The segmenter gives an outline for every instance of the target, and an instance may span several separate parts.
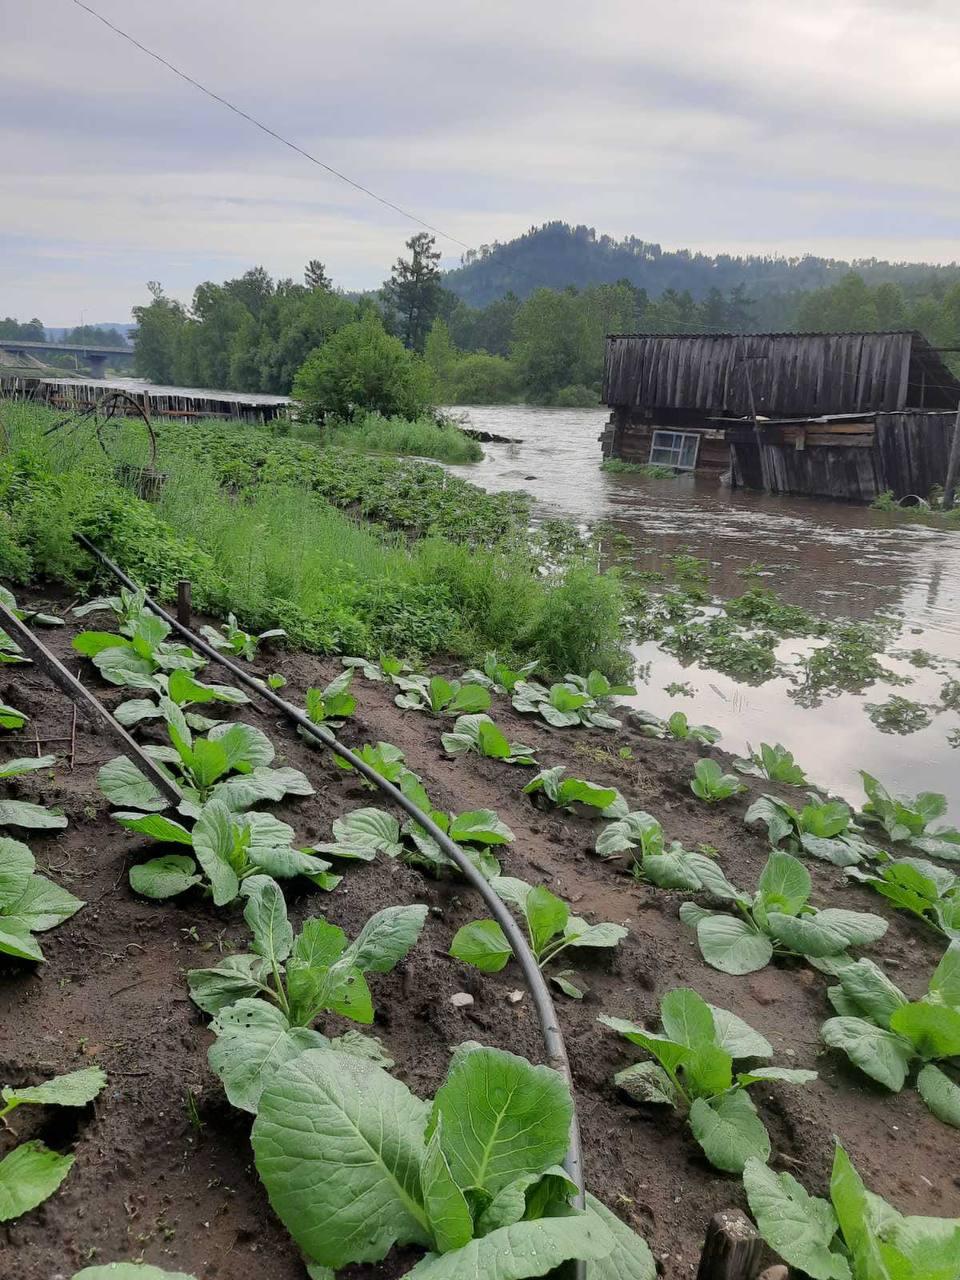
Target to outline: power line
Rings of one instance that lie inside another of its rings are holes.
[[[469,251],[472,247],[454,236],[431,224],[410,211],[398,205],[324,162],[227,99],[213,91],[117,26],[82,0],[72,0],[75,4],[116,34],[169,70],[194,88],[240,117],[258,129],[333,176],[369,197],[437,235]]]

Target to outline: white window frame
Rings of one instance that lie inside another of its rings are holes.
[[[669,466],[681,471],[692,471],[696,469],[700,442],[700,434],[696,432],[687,432],[656,428],[652,432],[649,460],[650,464]],[[692,460],[689,458],[692,441]]]

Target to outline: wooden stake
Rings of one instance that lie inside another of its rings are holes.
[[[942,506],[944,510],[952,510],[954,505],[954,490],[956,486],[960,469],[960,406],[958,406],[954,427],[946,477],[945,482]]]
[[[191,611],[192,607],[191,596],[191,582],[187,579],[179,579],[177,589],[177,619],[180,624],[187,627],[191,627]]]
[[[737,1208],[716,1213],[709,1222],[696,1280],[753,1280],[760,1261],[763,1242],[752,1222]]]

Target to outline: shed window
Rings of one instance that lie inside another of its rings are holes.
[[[656,430],[653,433],[649,459],[650,463],[674,467],[681,470],[693,470],[696,466],[700,436],[696,433],[686,433]]]

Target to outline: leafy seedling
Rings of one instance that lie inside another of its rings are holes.
[[[535,660],[515,670],[500,660],[495,651],[487,651],[484,658],[482,670],[472,669],[465,672],[462,677],[463,682],[480,684],[499,694],[512,694],[518,682],[523,681],[536,669],[538,664]]]
[[[915,1216],[904,1217],[879,1196],[867,1190],[842,1146],[837,1142],[830,1185],[830,1201],[810,1195],[789,1173],[775,1173],[763,1160],[751,1158],[745,1166],[743,1180],[749,1206],[764,1239],[791,1267],[814,1280],[948,1280],[960,1274],[960,1220]]]
[[[665,720],[650,713],[641,711],[635,711],[631,713],[631,722],[643,736],[660,739],[669,738],[680,741],[692,741],[707,745],[717,742],[721,736],[720,731],[706,724],[698,725],[690,723],[685,713],[678,711]]]
[[[601,858],[614,858],[628,852],[636,854],[631,870],[636,879],[647,881],[661,888],[698,891],[707,888],[715,880],[722,892],[726,882],[715,861],[701,852],[691,852],[675,841],[667,845],[660,822],[645,811],[632,811],[605,826],[596,841],[596,851]]]
[[[797,786],[808,786],[808,780],[803,769],[796,763],[791,752],[780,743],[773,745],[761,743],[759,752],[753,752],[748,743],[748,757],[735,760],[734,767],[740,772],[746,775],[760,777],[781,783]]]
[[[385,781],[398,784],[406,773],[411,772],[406,768],[403,750],[388,742],[379,742],[375,745],[365,744],[353,753]],[[346,771],[354,771],[354,765],[344,757],[334,754],[333,759],[337,766]],[[369,790],[377,790],[377,785],[358,771],[358,777],[362,786]]]
[[[71,917],[86,904],[44,876],[35,872],[35,860],[28,846],[8,838],[0,837],[0,952],[20,959],[41,962],[44,956],[34,934],[50,930]]]
[[[264,800],[275,801],[288,794],[303,796],[313,794],[313,788],[303,773],[293,768],[270,768],[276,750],[261,729],[241,723],[215,725],[206,737],[194,737],[181,710],[168,699],[161,700],[171,746],[151,746],[146,749],[162,769],[171,766],[183,795],[178,811],[188,817],[196,818],[206,800],[217,799],[236,812]],[[112,805],[154,813],[167,809],[171,802],[123,755],[109,760],[97,773],[101,790]]]
[[[106,632],[83,631],[73,638],[72,646],[76,651],[89,658],[106,681],[117,686],[145,689],[159,695],[165,692],[165,684],[159,677],[175,670],[196,671],[207,663],[188,646],[168,642],[171,626],[153,613],[144,612],[136,619],[129,636]]]
[[[507,763],[531,766],[535,765],[534,748],[520,743],[511,743],[490,717],[484,714],[460,715],[455,722],[453,731],[441,735],[442,744],[447,753],[454,756],[468,752],[473,752],[484,757],[502,760]]]
[[[599,812],[600,816],[611,818],[621,818],[627,815],[627,803],[616,788],[599,786],[583,779],[563,778],[564,766],[558,766],[542,770],[523,788],[523,794],[545,797],[550,804],[561,809],[572,809],[577,803]]]
[[[374,681],[388,680],[396,684],[399,678],[412,674],[414,670],[413,665],[408,661],[391,656],[382,654],[379,660],[374,662],[362,657],[343,657],[341,660],[344,667],[360,671],[364,678]]]
[[[485,711],[492,705],[489,691],[481,685],[449,681],[440,676],[399,678],[395,682],[402,691],[394,697],[395,705],[404,709],[426,711],[435,716],[473,714]]]
[[[689,902],[680,905],[680,920],[695,929],[703,960],[722,972],[741,976],[764,968],[776,954],[818,958],[842,955],[848,947],[868,944],[882,937],[888,929],[887,920],[873,914],[835,908],[817,909],[809,905],[812,885],[808,870],[796,857],[780,851],[772,852],[760,877],[756,893],[750,898],[726,879],[718,867],[706,889],[712,896],[730,902],[739,915],[707,910]]]
[[[611,923],[591,925],[583,918],[571,915],[569,906],[543,886],[532,886],[514,877],[498,876],[489,882],[501,899],[519,911],[526,926],[530,947],[541,971],[567,948],[613,948],[629,933],[625,927]],[[451,943],[450,954],[484,972],[500,972],[512,957],[513,951],[501,927],[495,920],[487,919],[472,922],[460,928]],[[547,975],[566,994],[578,999],[585,993],[570,981],[571,969]]]
[[[261,644],[268,640],[286,637],[286,631],[280,628],[270,629],[258,634],[252,634],[240,628],[235,615],[231,612],[219,630],[207,625],[201,626],[200,632],[211,646],[222,652],[243,658],[251,663],[256,657]]]
[[[306,710],[308,718],[315,724],[325,724],[332,728],[340,728],[345,720],[353,715],[356,708],[356,697],[349,691],[354,675],[353,669],[347,669],[322,689],[308,688],[306,696]],[[313,740],[300,729],[300,734],[312,742]]]
[[[64,625],[64,620],[55,615],[19,606],[13,593],[7,588],[0,584],[0,601],[21,621],[39,626],[54,627],[60,627]]]
[[[599,1021],[649,1052],[656,1061],[643,1061],[615,1074],[614,1083],[637,1102],[671,1106],[683,1116],[710,1163],[727,1172],[740,1173],[751,1156],[766,1161],[771,1153],[770,1138],[747,1089],[760,1080],[802,1084],[817,1078],[815,1071],[763,1066],[733,1073],[735,1059],[766,1059],[773,1055],[771,1044],[730,1011],[710,1006],[693,989],[677,988],[661,998],[661,1032],[651,1032],[630,1021],[601,1015]]]
[[[183,712],[188,727],[201,733],[213,728],[218,722],[188,709],[197,705],[220,703],[233,706],[249,703],[249,698],[244,692],[231,686],[202,683],[185,669],[176,668],[167,676],[157,671],[153,678],[160,690],[161,696],[158,700],[148,699],[130,699],[120,704],[113,712],[115,719],[128,728],[142,721],[167,718],[167,700]]]
[[[831,1047],[843,1051],[861,1071],[895,1093],[902,1089],[913,1066],[921,1065],[915,1084],[931,1112],[944,1122],[960,1129],[960,1087],[942,1067],[933,1065],[960,1056],[960,941],[951,943],[931,977],[925,997],[913,1002],[875,965],[866,960],[830,965],[840,984],[828,989],[828,996],[838,1016],[827,1020],[820,1029],[821,1038]]]
[[[743,819],[747,825],[762,824],[766,826],[770,843],[775,847],[782,845],[795,852],[802,852],[841,867],[852,866],[877,855],[877,850],[859,834],[853,823],[853,815],[847,806],[839,801],[823,801],[814,793],[808,793],[808,803],[799,809],[771,794],[762,794],[748,809]]]
[[[294,829],[269,813],[235,813],[221,800],[212,800],[203,805],[191,831],[164,815],[119,811],[113,815],[123,827],[161,842],[189,847],[194,855],[167,854],[132,867],[129,874],[131,889],[146,897],[161,900],[180,895],[196,885],[204,885],[217,907],[231,902],[241,893],[244,882],[253,876],[267,875],[282,879],[302,875],[324,890],[334,890],[341,878],[330,873],[332,865],[309,850],[294,847]]]
[[[417,1245],[429,1252],[406,1273],[410,1280],[463,1280],[468,1276],[504,1280],[547,1275],[570,1258],[586,1259],[596,1280],[655,1280],[654,1261],[646,1244],[591,1195],[584,1213],[569,1205],[574,1186],[559,1164],[567,1148],[573,1106],[568,1087],[558,1072],[498,1050],[467,1044],[456,1050],[446,1079],[430,1106],[380,1067],[330,1050],[309,1051],[282,1066],[263,1093],[251,1135],[256,1167],[272,1205],[309,1262],[335,1271],[352,1263],[381,1261],[396,1244]]]
[[[700,799],[709,804],[717,804],[738,794],[745,790],[745,786],[735,775],[724,773],[716,761],[708,758],[697,760],[694,769],[694,775],[689,784],[692,792]]]
[[[31,1210],[54,1194],[68,1174],[75,1160],[75,1155],[61,1155],[36,1139],[19,1144],[0,1161],[0,1223],[19,1217]],[[38,1085],[21,1087],[4,1086],[0,1092],[0,1122],[7,1123],[5,1118],[22,1105],[51,1105],[82,1107],[94,1099],[106,1085],[106,1075],[98,1066],[54,1077]]]
[[[113,613],[120,633],[126,636],[131,636],[139,618],[146,612],[146,593],[142,588],[132,591],[122,586],[117,596],[100,597],[73,608],[72,613],[79,619],[95,612],[109,611]]]
[[[960,877],[948,870],[922,859],[906,858],[897,860],[883,856],[867,872],[855,867],[846,872],[850,877],[868,885],[896,906],[908,911],[937,929],[949,939],[960,939]]]
[[[427,913],[426,905],[393,906],[372,915],[354,941],[349,943],[343,930],[318,916],[307,919],[295,937],[279,886],[269,877],[259,876],[245,882],[242,891],[248,900],[243,914],[252,934],[252,952],[224,957],[216,967],[187,972],[191,999],[214,1018],[212,1029],[217,1037],[208,1054],[211,1067],[222,1081],[231,1104],[256,1114],[261,1093],[284,1063],[308,1049],[329,1048],[333,1042],[310,1026],[322,1013],[331,1012],[362,1024],[373,1023],[374,1009],[365,973],[389,973],[407,954],[420,936]],[[379,1043],[356,1034],[342,1047],[363,1057],[384,1060]]]
[[[519,681],[513,688],[512,705],[518,712],[538,714],[549,724],[555,727],[570,727],[579,725],[614,729],[620,727],[621,722],[606,711],[603,704],[614,696],[635,694],[636,690],[631,686],[614,686],[598,671],[592,671],[586,678],[567,674],[563,682],[548,687],[533,681]]]
[[[960,831],[941,825],[934,828],[931,824],[947,812],[947,800],[941,793],[921,792],[914,798],[891,796],[878,780],[862,770],[861,776],[868,799],[862,810],[862,816],[868,822],[880,824],[892,843],[906,843],[920,852],[947,860],[960,860]]]

